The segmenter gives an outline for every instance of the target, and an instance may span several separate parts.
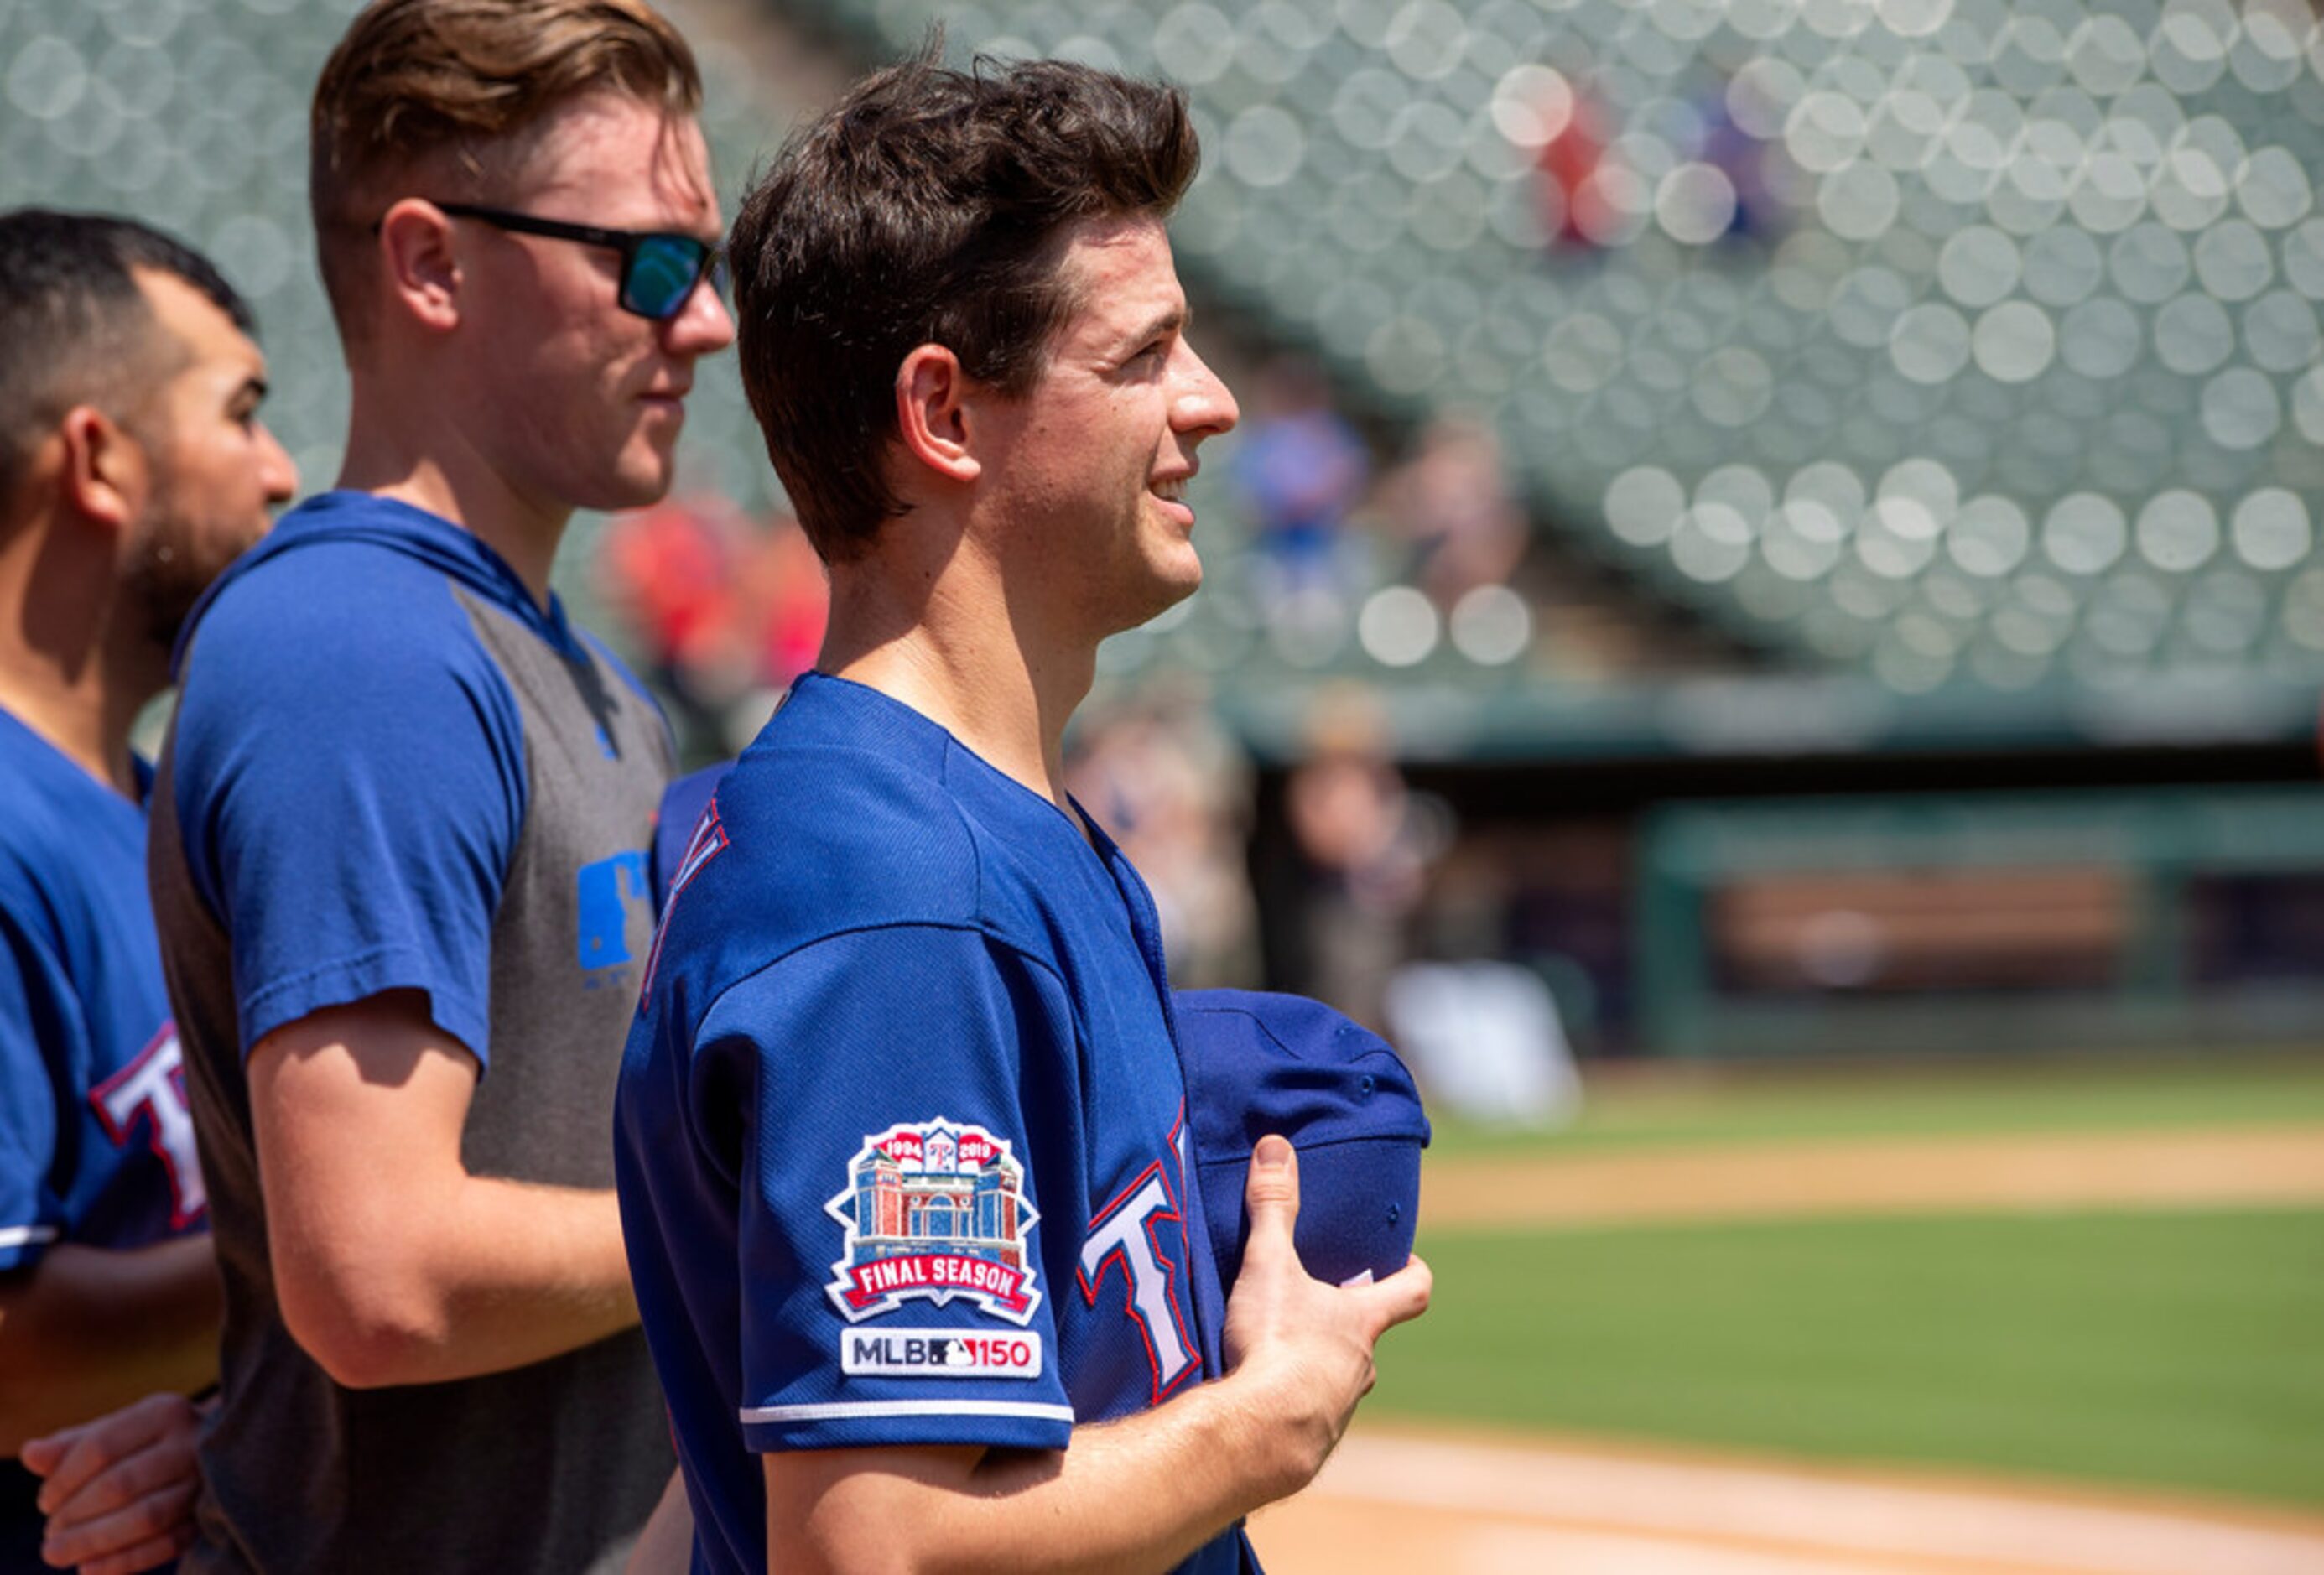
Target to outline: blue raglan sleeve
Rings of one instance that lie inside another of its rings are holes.
[[[1065,1448],[1074,1418],[1060,1375],[1049,1276],[1043,1268],[1038,1163],[1071,1163],[1057,1136],[1028,1130],[1026,1063],[1071,1053],[1070,1009],[1054,975],[976,929],[908,925],[844,934],[803,949],[727,990],[696,1035],[701,1055],[748,1057],[752,1088],[738,1218],[742,1436],[753,1451],[936,1443]]]
[[[60,1235],[66,1219],[63,1201],[54,1190],[53,1178],[59,1122],[55,1078],[41,1041],[43,1027],[57,1036],[82,1031],[71,991],[57,988],[62,972],[51,953],[5,902],[0,902],[0,1272],[29,1266]]]
[[[525,811],[526,766],[516,699],[439,576],[421,575],[364,595],[305,594],[291,571],[303,553],[262,570],[206,618],[189,657],[173,744],[172,802],[195,886],[230,935],[242,1048],[315,1011],[401,988],[425,991],[432,1021],[488,1064],[489,935]],[[383,582],[404,572],[382,553]]]

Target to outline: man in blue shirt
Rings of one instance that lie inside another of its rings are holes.
[[[700,77],[684,39],[642,0],[382,0],[358,14],[324,69],[314,99],[311,194],[322,272],[349,362],[352,421],[338,488],[292,511],[197,611],[181,649],[183,696],[154,788],[152,890],[226,1287],[219,1411],[202,1444],[203,1488],[188,1570],[593,1572],[616,1569],[671,1475],[668,1426],[627,1279],[607,1142],[615,1072],[652,925],[643,850],[673,751],[657,707],[549,591],[550,564],[574,510],[642,506],[666,493],[696,361],[730,344],[733,325],[709,279],[721,225],[696,115]]]
[[[695,1518],[694,1569],[1248,1567],[1239,1518],[1310,1479],[1370,1384],[1377,1337],[1426,1304],[1424,1266],[1344,1290],[1306,1277],[1291,1246],[1296,1160],[1280,1138],[1260,1143],[1248,1194],[1253,1233],[1231,1302],[1218,1285],[1188,1155],[1185,1083],[1154,909],[1142,880],[1063,788],[1062,732],[1091,683],[1097,644],[1193,593],[1202,575],[1184,494],[1201,442],[1233,426],[1235,401],[1193,350],[1163,221],[1194,172],[1196,143],[1182,95],[1057,61],[953,73],[924,60],[867,78],[796,142],[748,198],[733,234],[744,380],[782,479],[832,576],[831,627],[819,662],[715,792],[677,867],[618,1096],[617,1168],[637,1294],[670,1405]]]
[[[170,646],[198,594],[259,536],[296,481],[288,457],[255,416],[267,383],[249,309],[207,261],[168,237],[127,220],[24,208],[0,220],[0,1571],[43,1570],[38,1480],[15,1457],[54,1471],[66,1450],[41,1435],[98,1417],[155,1390],[169,1395],[117,1424],[112,1447],[133,1457],[166,1416],[216,1379],[219,1306],[204,1192],[145,886],[147,766],[130,751],[131,722],[166,683]],[[58,1482],[69,1516],[84,1480]],[[143,1549],[157,1559],[172,1551],[167,1537]]]

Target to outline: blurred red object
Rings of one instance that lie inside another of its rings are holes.
[[[787,516],[759,535],[742,566],[743,601],[758,616],[758,671],[761,684],[781,688],[815,665],[828,622],[829,589],[821,561],[801,529]]]
[[[599,561],[602,592],[622,609],[659,664],[676,667],[736,617],[733,575],[739,521],[720,505],[675,501],[616,519],[604,540]]]
[[[597,565],[602,594],[625,615],[656,668],[696,703],[721,705],[754,688],[786,686],[816,660],[827,619],[828,588],[819,560],[795,521],[784,515],[760,526],[721,501],[687,498],[623,516],[613,522],[602,543]]]

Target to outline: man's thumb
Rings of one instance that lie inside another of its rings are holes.
[[[1253,1150],[1246,1187],[1246,1202],[1250,1225],[1250,1248],[1257,1248],[1262,1239],[1276,1238],[1288,1249],[1299,1207],[1299,1184],[1296,1155],[1289,1140],[1278,1135],[1263,1136]]]

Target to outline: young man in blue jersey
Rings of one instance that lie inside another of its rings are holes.
[[[182,699],[154,789],[152,889],[226,1287],[219,1411],[205,1439],[192,1571],[595,1571],[616,1569],[670,1476],[669,1431],[628,1284],[606,1139],[618,1055],[652,926],[643,852],[673,751],[657,706],[549,590],[550,564],[573,511],[641,506],[665,493],[696,361],[729,345],[733,325],[709,279],[721,225],[696,116],[700,78],[685,41],[641,0],[378,0],[358,14],[325,68],[314,98],[311,196],[322,268],[351,373],[351,428],[337,489],[292,510],[197,610],[181,649]]]
[[[255,416],[267,385],[248,308],[205,258],[148,227],[120,218],[23,208],[0,217],[0,1572],[44,1570],[38,1477],[58,1467],[67,1446],[42,1436],[158,1395],[134,1413],[99,1423],[132,1473],[154,1469],[141,1455],[216,1377],[219,1299],[205,1198],[145,882],[147,766],[130,751],[132,721],[166,684],[171,645],[196,598],[234,557],[257,539],[296,482],[289,458]],[[142,1535],[108,1545],[134,1560],[166,1558],[175,1543]],[[157,1524],[171,1520],[186,1495],[177,1487],[144,1510]],[[100,1511],[119,1515],[139,1501],[129,1492]]]
[[[744,379],[779,471],[832,576],[832,620],[820,661],[717,790],[677,870],[616,1106],[619,1181],[636,1289],[669,1400],[696,1523],[696,1570],[1244,1568],[1240,1517],[1311,1478],[1370,1383],[1377,1337],[1426,1305],[1425,1266],[1344,1290],[1306,1277],[1291,1247],[1297,1162],[1279,1138],[1262,1143],[1252,1168],[1250,1250],[1230,1300],[1218,1283],[1189,1163],[1185,1085],[1152,902],[1136,872],[1065,793],[1060,741],[1102,641],[1193,593],[1202,575],[1184,494],[1201,442],[1233,426],[1235,401],[1192,349],[1163,221],[1194,172],[1197,148],[1182,95],[1077,66],[1043,61],[958,74],[921,60],[868,78],[795,142],[747,200],[733,235]]]

